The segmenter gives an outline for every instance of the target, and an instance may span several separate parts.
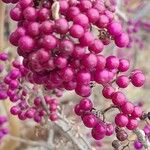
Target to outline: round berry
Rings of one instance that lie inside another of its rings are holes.
[[[116,115],[115,120],[116,125],[120,127],[125,127],[128,123],[128,117],[125,115],[121,113],[120,113]]]
[[[132,117],[137,118],[141,117],[142,115],[142,111],[141,107],[137,106],[135,106],[133,111],[131,115]]]
[[[134,108],[133,104],[131,102],[127,102],[123,105],[122,105],[121,109],[124,114],[131,114],[133,112]]]
[[[134,86],[139,87],[140,87],[144,84],[145,80],[145,75],[144,77],[143,73],[138,72],[134,74],[131,76],[131,82]]]
[[[135,130],[138,126],[138,121],[135,119],[129,118],[129,119],[128,123],[126,127],[130,130]]]
[[[95,115],[91,114],[85,114],[82,119],[85,126],[89,128],[93,128],[97,123],[97,117],[96,119]]]
[[[116,81],[117,85],[121,88],[125,88],[129,85],[130,81],[128,77],[124,75],[120,75],[122,76],[117,77]]]
[[[93,105],[90,99],[86,98],[85,98],[81,100],[79,104],[80,108],[83,110],[87,111],[92,109]]]
[[[124,94],[121,92],[119,91],[112,94],[112,101],[115,105],[120,106],[124,105],[126,102],[126,98]]]

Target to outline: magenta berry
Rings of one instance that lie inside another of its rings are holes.
[[[58,117],[59,116],[55,113],[51,113],[53,114],[50,114],[49,119],[52,121],[57,121]]]
[[[126,33],[122,33],[122,34],[115,37],[115,44],[119,47],[126,47],[127,46],[129,42],[129,38],[127,34]]]
[[[94,35],[90,32],[86,31],[88,32],[85,32],[83,36],[79,39],[81,45],[84,46],[90,46],[94,41]]]
[[[31,37],[27,36],[24,36],[20,38],[18,44],[21,50],[25,51],[26,52],[31,52],[33,49],[35,45],[34,41]]]
[[[80,71],[82,72],[78,72],[76,79],[77,77],[77,83],[80,84],[89,84],[91,80],[91,74],[89,72],[85,71]]]
[[[97,124],[92,130],[92,135],[94,139],[99,140],[104,138],[106,133],[106,126],[104,124],[100,122],[100,123]]]
[[[138,121],[135,119],[129,118],[129,119],[128,123],[126,127],[130,130],[135,130],[138,126]]]
[[[82,110],[87,110],[85,111],[90,110],[91,110],[93,106],[93,105],[90,99],[86,98],[85,98],[81,100],[79,105]]]
[[[99,71],[101,70],[97,70],[96,69],[94,78],[96,82],[100,84],[104,84],[108,82],[109,80],[109,72],[108,71],[104,69],[105,70]]]
[[[84,111],[81,109],[79,104],[77,104],[74,109],[75,114],[79,116],[81,116],[82,115]]]
[[[98,21],[99,17],[99,13],[97,9],[92,8],[87,11],[87,15],[89,19],[90,22],[92,23],[96,23]]]
[[[106,67],[109,69],[117,69],[119,65],[119,61],[117,57],[115,56],[110,56],[106,58]]]
[[[119,36],[122,32],[122,27],[120,23],[118,22],[111,22],[108,26],[107,28],[109,33],[114,36]]]
[[[118,69],[120,72],[124,72],[128,70],[130,65],[129,61],[126,59],[120,59],[119,61],[119,65]]]
[[[55,37],[51,35],[46,35],[43,39],[43,40],[42,44],[45,49],[47,50],[51,50],[55,48],[56,48],[57,44],[57,41]]]
[[[86,54],[83,56],[82,63],[85,68],[87,68],[91,69],[95,67],[96,67],[97,63],[97,59],[95,54]]]
[[[132,117],[136,118],[141,117],[142,113],[142,109],[138,106],[135,106],[133,111],[131,115]]]
[[[29,6],[29,7],[26,8],[23,12],[24,18],[29,21],[35,21],[37,17],[37,13],[35,8]]]
[[[118,91],[118,92],[113,93],[112,96],[112,101],[115,105],[120,106],[124,105],[126,103],[126,99],[125,95],[121,92]]]
[[[143,144],[139,141],[138,140],[134,142],[134,146],[136,150],[141,150],[143,148]]]
[[[121,88],[125,88],[129,85],[130,81],[128,77],[124,75],[120,75],[122,76],[117,77],[116,81],[117,85]]]
[[[105,86],[102,91],[103,96],[108,99],[111,99],[112,94],[116,91],[115,90],[112,86]]]
[[[88,115],[85,114],[82,119],[85,126],[89,128],[93,128],[97,123],[97,118],[92,114],[86,114]]]
[[[111,136],[114,132],[115,128],[114,130],[114,125],[112,124],[106,124],[106,136]]]
[[[63,34],[67,33],[69,28],[69,27],[68,23],[66,19],[59,19],[55,21],[55,29],[58,33]]]
[[[145,77],[142,73],[138,72],[134,74],[131,76],[131,82],[134,86],[139,87],[140,87],[144,84],[145,80]]]
[[[120,113],[116,115],[115,120],[116,125],[120,127],[125,127],[128,123],[128,117],[125,115],[121,113]]]
[[[89,25],[89,20],[87,16],[83,14],[79,14],[75,16],[73,20],[74,24],[78,24],[85,28],[87,28]]]
[[[70,29],[70,35],[75,38],[81,38],[84,34],[84,28],[80,25],[74,24],[76,25],[73,25]]]
[[[122,105],[121,109],[124,114],[132,114],[133,110],[134,112],[134,107],[132,103],[128,102],[127,102],[123,105]]]
[[[89,46],[89,50],[92,52],[96,53],[97,54],[101,52],[103,50],[104,46],[103,43],[99,40],[98,39],[94,40],[94,42]]]

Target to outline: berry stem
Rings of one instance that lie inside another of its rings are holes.
[[[105,109],[102,113],[104,114],[111,109],[115,108],[119,109],[118,106],[114,105],[111,105],[111,106]]]
[[[117,107],[119,106],[113,105],[111,105],[111,106],[107,108],[101,112],[103,117],[103,122],[105,122],[106,118],[105,116],[106,112],[114,108],[120,109]]]

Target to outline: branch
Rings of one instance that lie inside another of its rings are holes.
[[[148,139],[147,139],[143,130],[137,129],[135,131],[134,129],[134,133],[137,135],[138,140],[142,143],[146,150],[149,150],[150,148],[150,143]]]
[[[67,139],[71,140],[72,144],[74,145],[75,149],[80,150],[90,150],[92,149],[90,145],[86,139],[80,135],[77,137],[75,136],[72,130],[71,129],[70,131],[71,127],[67,122],[62,119],[64,118],[62,118],[60,119],[54,123],[56,127],[60,130]]]
[[[80,136],[76,137],[75,136],[72,130],[69,130],[72,128],[69,123],[69,121],[60,114],[58,114],[59,118],[60,119],[55,122],[54,123],[55,126],[53,127],[57,127],[69,141],[70,139],[72,143],[77,150],[90,150],[92,149],[90,145],[88,144],[87,140],[83,138],[83,137],[79,135]],[[42,104],[44,109],[47,113],[48,116],[50,114],[49,109],[48,109],[46,104],[43,98],[42,94],[42,90],[38,92],[39,95],[42,101]]]

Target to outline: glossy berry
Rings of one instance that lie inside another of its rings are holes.
[[[124,105],[126,102],[126,98],[124,94],[122,92],[118,91],[118,92],[113,93],[111,99],[112,97],[112,101],[115,105],[120,106]]]
[[[89,84],[91,80],[91,76],[90,72],[86,71],[82,71],[77,73],[77,78],[76,76],[77,80],[77,83],[80,84]]]
[[[73,18],[73,20],[74,24],[78,24],[85,28],[87,28],[89,25],[89,20],[87,16],[83,14],[79,14]]]
[[[82,0],[79,5],[79,9],[80,7],[81,11],[85,11],[91,8],[92,7],[92,3],[88,0]]]
[[[108,99],[111,99],[112,94],[116,91],[115,90],[112,86],[105,86],[102,91],[103,96]]]
[[[128,117],[125,115],[121,113],[120,113],[116,115],[115,120],[116,125],[120,127],[125,127],[128,123]]]
[[[103,139],[105,136],[106,132],[106,128],[104,124],[102,123],[100,123],[96,125],[92,130],[92,137],[97,140]]]
[[[134,143],[134,148],[137,150],[141,150],[143,148],[143,144],[139,141],[137,139]]]
[[[59,116],[55,113],[51,113],[53,114],[50,114],[49,119],[52,121],[57,121],[58,117]]]
[[[106,124],[106,136],[111,136],[114,132],[114,125],[112,124]]]
[[[55,21],[55,26],[54,26],[57,33],[64,34],[66,34],[68,32],[69,26],[67,20],[62,18],[63,19],[59,19]]]
[[[144,131],[146,135],[150,135],[150,125],[146,125],[144,128]]]
[[[99,13],[97,9],[92,8],[87,11],[87,15],[89,19],[90,22],[92,23],[96,23],[98,21],[99,17]]]
[[[109,80],[109,72],[108,71],[104,69],[105,70],[100,71],[102,70],[96,70],[95,73],[94,78],[97,83],[102,84],[106,84]]]
[[[127,102],[123,105],[122,105],[121,109],[124,114],[130,114],[134,111],[134,107],[132,103],[131,102]]]
[[[75,91],[77,94],[83,97],[89,97],[91,94],[91,89],[90,85],[80,85],[80,84],[76,86]]]
[[[122,27],[120,23],[118,22],[111,22],[108,26],[107,28],[109,33],[114,36],[119,36],[122,32]]]
[[[85,114],[82,119],[85,126],[89,128],[93,128],[97,123],[97,117],[96,119],[95,115],[91,114]]]
[[[106,64],[106,60],[104,56],[102,55],[97,55],[97,67],[96,65],[97,70],[103,70],[104,69]]]
[[[115,44],[119,47],[126,47],[127,46],[129,42],[129,38],[127,34],[126,33],[122,33],[122,34],[115,37]]]
[[[103,51],[104,46],[102,42],[100,42],[102,41],[97,39],[95,40],[94,41],[89,47],[89,50],[92,52],[97,54]]]
[[[131,76],[131,82],[134,86],[139,87],[140,87],[144,84],[145,80],[145,77],[142,73],[138,72],[134,74]]]
[[[90,46],[94,41],[94,37],[92,33],[87,31],[88,32],[85,32],[83,36],[79,39],[81,45],[84,46]]]
[[[70,29],[70,35],[75,38],[81,38],[84,34],[84,28],[80,25],[73,25]]]
[[[85,98],[81,100],[79,104],[80,108],[83,110],[87,111],[92,109],[93,105],[90,99],[86,98]]]
[[[125,88],[129,85],[130,81],[128,77],[124,75],[120,75],[122,76],[118,76],[116,80],[117,85],[121,88]]]
[[[96,55],[91,53],[92,54],[85,54],[82,59],[82,63],[85,68],[87,68],[91,69],[95,67],[96,67],[97,63],[97,59]]]
[[[114,69],[118,68],[119,64],[119,59],[115,56],[110,56],[106,58],[106,67],[109,69]]]
[[[84,112],[85,111],[81,109],[79,104],[78,104],[74,107],[74,111],[76,115],[81,116]]]
[[[128,123],[126,127],[130,130],[135,130],[138,126],[138,121],[135,119],[129,118],[129,119]]]
[[[135,106],[133,111],[131,115],[132,117],[137,118],[141,117],[142,115],[142,111],[141,107],[137,106]]]
[[[119,65],[118,69],[120,72],[124,72],[128,70],[130,65],[129,61],[126,59],[120,59],[119,61]]]

